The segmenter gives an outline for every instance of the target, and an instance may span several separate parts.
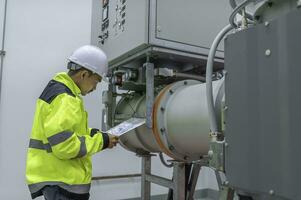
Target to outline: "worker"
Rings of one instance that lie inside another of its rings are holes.
[[[94,46],[86,45],[74,51],[69,58],[68,66],[69,72],[58,73],[48,84],[37,101],[33,125],[28,150],[26,168],[26,178],[31,195],[33,199],[43,195],[46,200],[88,200],[91,181],[91,175],[92,169],[91,156],[96,153],[107,148],[113,148],[118,142],[118,137],[105,133],[100,132],[98,129],[88,128],[87,123],[88,118],[87,113],[84,108],[82,97],[95,90],[98,83],[106,76],[108,65],[107,58],[104,52],[100,49]]]

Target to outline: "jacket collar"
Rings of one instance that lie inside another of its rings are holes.
[[[71,78],[66,72],[59,72],[61,73],[57,73],[53,79],[64,84],[65,85],[71,90],[74,95],[79,96],[81,94],[81,90],[79,88]]]

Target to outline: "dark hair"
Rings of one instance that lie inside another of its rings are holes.
[[[71,62],[69,62],[67,66],[68,70],[69,68],[68,75],[71,76],[72,76],[84,70],[88,71],[90,77],[93,73],[92,71],[81,66],[75,63]]]

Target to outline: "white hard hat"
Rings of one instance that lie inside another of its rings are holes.
[[[108,70],[108,64],[107,57],[103,51],[99,48],[94,46],[89,45],[85,45],[75,50],[72,54],[68,59],[68,60],[81,66],[92,71],[93,72],[99,75],[103,78],[105,78]]]

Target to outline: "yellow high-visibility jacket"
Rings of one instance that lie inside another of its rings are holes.
[[[90,188],[92,167],[91,160],[91,155],[105,149],[109,144],[109,138],[107,134],[99,132],[99,129],[92,129],[87,126],[88,115],[84,108],[83,101],[80,95],[80,90],[68,74],[63,72],[58,74],[50,81],[37,101],[35,114],[31,136],[28,150],[26,168],[26,178],[32,198],[42,195],[41,190],[45,185],[57,185],[65,191],[81,195],[89,193]]]

